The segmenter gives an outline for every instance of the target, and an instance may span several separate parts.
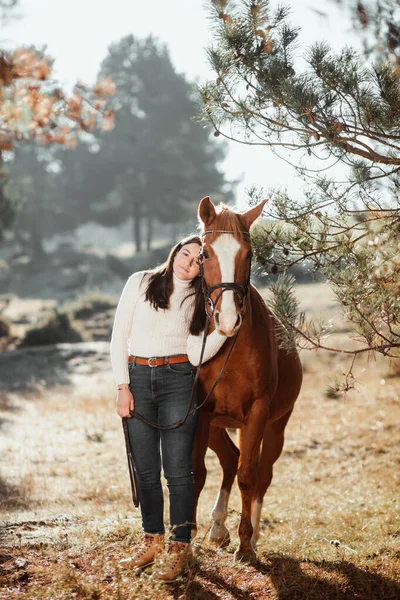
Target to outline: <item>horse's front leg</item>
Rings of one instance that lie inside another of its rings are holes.
[[[199,497],[205,483],[207,472],[205,462],[205,457],[208,445],[210,432],[210,422],[208,417],[200,410],[195,436],[192,455],[192,467],[194,478],[195,497],[194,508],[192,534],[192,538],[195,537],[197,530],[197,509]]]
[[[256,554],[252,546],[251,541],[253,530],[251,519],[252,504],[257,478],[257,468],[260,451],[260,447],[268,415],[268,398],[262,398],[255,401],[240,432],[240,456],[238,472],[238,483],[241,495],[242,503],[242,507],[241,518],[239,526],[239,535],[240,541],[239,546],[235,553],[235,560],[245,560],[250,561],[256,558]]]

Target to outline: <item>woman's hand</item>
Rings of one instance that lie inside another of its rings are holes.
[[[117,401],[117,408],[116,406],[117,414],[121,417],[131,417],[130,411],[134,411],[134,399],[132,394],[129,389],[123,389],[118,392]]]

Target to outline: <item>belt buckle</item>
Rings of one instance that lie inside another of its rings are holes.
[[[157,358],[155,357],[151,357],[153,358],[149,358],[147,362],[148,362],[148,366],[152,368],[157,367],[157,364],[151,364],[151,361],[157,360]]]

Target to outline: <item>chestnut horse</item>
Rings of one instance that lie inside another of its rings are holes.
[[[239,531],[240,543],[235,553],[235,559],[252,560],[255,556],[263,498],[271,482],[273,466],[283,449],[284,431],[302,384],[302,367],[296,350],[287,351],[280,347],[282,329],[274,314],[268,309],[256,288],[250,284],[251,250],[249,230],[254,221],[261,215],[265,201],[243,214],[236,213],[224,206],[217,210],[208,196],[200,202],[198,214],[204,225],[203,242],[200,258],[203,279],[203,288],[208,300],[208,310],[212,309],[210,331],[216,328],[229,338],[218,353],[201,367],[198,386],[201,403],[205,400],[210,389],[220,372],[235,336],[235,343],[222,375],[211,395],[200,409],[193,454],[193,467],[196,494],[195,523],[197,503],[206,478],[205,456],[208,445],[217,455],[223,470],[222,485],[212,513],[213,523],[209,538],[218,545],[223,546],[229,544],[229,534],[225,524],[229,497],[234,480],[237,474],[242,503]],[[238,448],[233,442],[225,428],[238,428]]]

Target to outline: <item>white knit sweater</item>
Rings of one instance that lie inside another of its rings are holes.
[[[155,310],[151,304],[145,300],[145,293],[149,276],[143,270],[130,276],[124,288],[116,311],[110,347],[112,367],[117,385],[129,382],[128,361],[128,354],[147,358],[173,355],[178,354],[187,354],[191,363],[195,366],[199,364],[203,335],[195,336],[188,334],[194,307],[194,295],[185,300],[181,306],[182,301],[190,292],[190,281],[184,281],[173,275],[174,288],[170,298],[170,308]],[[216,354],[227,338],[214,330],[207,338],[203,362],[208,360]]]

